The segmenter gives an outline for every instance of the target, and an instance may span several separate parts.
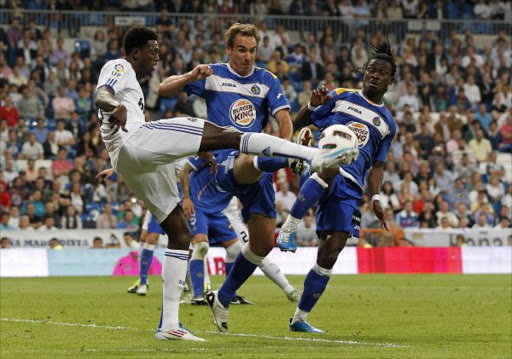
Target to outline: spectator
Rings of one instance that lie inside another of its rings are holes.
[[[439,210],[436,214],[436,216],[438,221],[438,225],[441,226],[443,218],[447,219],[451,227],[455,228],[459,226],[459,221],[457,217],[453,212],[449,211],[449,205],[447,201],[442,201],[444,202],[441,202]]]
[[[510,229],[511,227],[511,221],[508,217],[504,216],[501,216],[498,222],[494,228],[499,229]]]
[[[39,98],[31,93],[28,87],[22,87],[22,98],[18,101],[16,105],[18,109],[20,116],[25,119],[29,119],[33,120],[44,115],[44,110],[43,105]]]
[[[31,225],[29,216],[27,215],[21,215],[20,217],[18,230],[34,230],[34,227]]]
[[[126,247],[134,249],[139,249],[141,244],[134,239],[133,238],[133,234],[130,232],[124,232],[123,235],[124,242],[126,246]]]
[[[468,76],[467,81],[463,86],[465,94],[467,98],[472,104],[475,107],[479,105],[481,101],[481,95],[479,87],[475,84],[475,80],[473,76]]]
[[[486,184],[485,189],[488,195],[489,201],[492,203],[498,203],[505,194],[505,188],[497,176],[491,174],[490,179],[488,184]]]
[[[5,231],[14,230],[15,228],[10,224],[9,223],[10,217],[10,213],[8,212],[2,212],[0,215],[0,231]]]
[[[49,131],[48,134],[46,141],[43,143],[44,157],[46,159],[50,159],[52,160],[56,158],[59,150],[59,145],[55,137],[55,131]]]
[[[35,211],[35,207],[34,203],[33,203],[28,202],[26,206],[26,215],[28,216],[29,220],[31,226],[35,229],[39,228],[42,224],[42,222],[41,217],[37,216]]]
[[[446,193],[450,192],[453,187],[454,182],[454,178],[453,174],[449,171],[445,169],[445,167],[444,163],[438,163],[435,168],[434,178],[435,178],[438,187],[441,192],[445,192]]]
[[[63,250],[64,248],[59,242],[57,238],[51,238],[49,242],[49,248],[52,250]]]
[[[62,148],[58,150],[57,159],[53,161],[52,166],[53,179],[58,179],[61,177],[66,177],[65,179],[61,179],[62,182],[67,182],[68,173],[73,169],[73,165],[71,161],[66,158],[68,153],[66,149]]]
[[[485,103],[481,103],[478,107],[478,112],[475,112],[475,119],[479,121],[482,127],[485,131],[488,131],[492,118],[491,114],[487,112],[487,107]]]
[[[135,218],[132,210],[131,209],[127,209],[124,214],[122,220],[118,223],[117,228],[120,229],[125,229],[138,230],[139,227]]]
[[[280,185],[280,189],[279,190],[276,194],[276,202],[280,202],[283,206],[283,208],[289,211],[292,208],[293,204],[297,198],[297,197],[294,192],[290,192],[288,182],[284,181],[279,184]]]
[[[323,77],[324,73],[324,69],[322,65],[317,61],[317,52],[311,51],[308,57],[308,60],[303,64],[301,73],[302,75],[302,80],[307,81],[317,82]]]
[[[27,167],[25,170],[26,177],[27,181],[32,182],[34,182],[36,179],[38,175],[38,173],[35,167],[35,160],[31,158],[29,158],[27,162]]]
[[[400,202],[399,201],[397,196],[394,192],[394,190],[391,182],[387,181],[385,181],[382,186],[382,188],[380,192],[381,199],[380,201],[383,209],[390,208],[395,212],[397,212],[401,210]]]
[[[57,94],[52,101],[52,106],[54,110],[56,119],[70,119],[71,115],[76,109],[75,103],[72,98],[68,97],[65,92],[66,88],[63,86],[59,86]]]
[[[478,215],[476,223],[470,228],[480,229],[485,228],[490,228],[490,226],[487,220],[487,218],[486,214],[482,213]]]
[[[475,132],[475,138],[469,141],[469,147],[473,153],[475,157],[478,162],[487,162],[492,151],[492,146],[489,140],[484,137],[484,131],[478,128]]]
[[[59,61],[63,61],[66,64],[68,64],[70,60],[70,56],[68,51],[64,48],[64,39],[60,36],[57,40],[56,46],[52,51],[52,55],[50,58],[50,64],[56,66]]]
[[[404,205],[404,209],[396,215],[396,221],[402,229],[403,228],[415,228],[419,227],[419,220],[418,216],[412,209],[412,202],[411,200],[407,200]]]
[[[44,223],[41,227],[38,228],[38,230],[47,230],[54,231],[58,230],[56,226],[55,228],[55,221],[53,216],[48,216],[48,214],[45,218]]]
[[[37,123],[36,127],[30,131],[35,134],[37,142],[41,143],[41,144],[45,142],[47,138],[49,130],[45,127],[45,122],[44,118],[40,117],[37,119]]]
[[[360,227],[362,228],[366,228],[375,229],[380,228],[380,221],[375,214],[372,205],[368,205],[367,209],[361,216],[361,222]]]
[[[405,105],[409,105],[412,111],[419,111],[420,106],[418,98],[415,93],[415,90],[413,85],[408,85],[407,88],[407,94],[404,96],[400,97],[397,104],[397,108],[398,110],[402,110],[403,109]]]
[[[7,237],[2,237],[0,240],[0,249],[7,249],[11,248],[11,246],[10,239]]]
[[[92,249],[101,249],[105,248],[103,244],[103,239],[100,237],[95,237],[93,240],[93,244],[91,248]]]
[[[20,114],[16,106],[14,106],[12,102],[12,98],[9,96],[4,97],[4,101],[3,105],[0,105],[0,121],[5,120],[6,121],[9,128],[14,127],[17,123],[20,117]]]
[[[40,143],[36,142],[36,137],[34,133],[30,133],[27,142],[23,144],[21,153],[20,158],[37,160],[38,159],[43,159],[44,151],[42,146]]]
[[[61,225],[62,229],[82,229],[82,221],[76,210],[74,206],[70,205],[69,204],[66,208],[65,213],[61,220]]]
[[[45,203],[45,207],[46,217],[52,217],[54,221],[54,226],[58,227],[56,228],[61,228],[62,224],[60,215],[57,213],[56,208],[54,203],[50,201],[49,201]]]

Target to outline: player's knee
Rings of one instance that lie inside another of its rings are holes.
[[[336,262],[340,252],[341,252],[341,249],[334,249],[334,250],[319,252],[318,255],[317,263],[323,268],[330,269],[332,269]]]
[[[191,259],[204,259],[209,249],[209,243],[207,242],[200,242],[195,244],[192,253]]]

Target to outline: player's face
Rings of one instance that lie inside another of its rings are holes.
[[[253,68],[256,56],[257,48],[257,43],[255,38],[251,36],[246,36],[239,34],[235,37],[232,48],[228,47],[227,49],[227,53],[229,56],[229,63],[232,69],[240,75],[243,76],[249,75]]]
[[[151,75],[155,67],[158,63],[159,59],[159,46],[156,40],[148,41],[148,45],[143,48],[140,52],[139,56],[138,61],[140,65],[140,71],[142,76],[146,76]]]
[[[391,64],[387,61],[380,59],[372,59],[368,64],[366,70],[364,74],[363,83],[363,91],[368,98],[376,98],[380,100],[387,90],[393,79],[391,72],[392,68]]]

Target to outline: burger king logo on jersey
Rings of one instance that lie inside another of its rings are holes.
[[[246,99],[239,99],[232,104],[230,108],[230,114],[232,122],[239,126],[243,127],[247,127],[251,126],[254,122],[256,118],[256,111],[255,107],[252,102]]]
[[[358,143],[360,148],[365,146],[368,142],[370,136],[370,132],[368,126],[362,123],[351,121],[353,122],[349,122],[346,126],[352,130],[356,136],[358,140]]]

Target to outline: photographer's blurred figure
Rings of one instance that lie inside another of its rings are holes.
[[[103,239],[100,237],[95,237],[93,240],[93,244],[91,248],[92,249],[101,249],[105,248],[103,244]]]
[[[135,240],[132,233],[130,232],[125,232],[123,235],[125,243],[127,247],[133,249],[137,249],[137,251],[140,247],[140,243]]]
[[[63,250],[64,248],[59,242],[57,238],[51,238],[49,242],[49,248],[53,250]]]
[[[0,240],[0,249],[10,249],[11,247],[10,239],[7,237],[2,237]]]

